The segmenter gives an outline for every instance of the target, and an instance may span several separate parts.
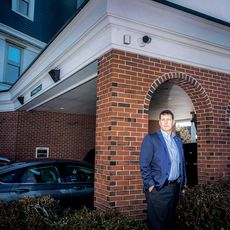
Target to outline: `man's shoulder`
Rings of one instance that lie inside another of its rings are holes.
[[[174,139],[177,143],[178,142],[182,143],[182,140],[180,136],[176,135],[175,134]]]
[[[174,134],[174,137],[172,138],[179,140],[181,140],[181,138],[178,134]]]
[[[155,131],[157,132],[148,133],[150,134],[146,135],[146,138],[154,139],[159,138],[159,131]]]

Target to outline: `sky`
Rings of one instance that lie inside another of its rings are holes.
[[[229,14],[230,8],[230,0],[167,0],[170,2],[186,7],[205,14],[219,19],[224,21],[230,23],[230,12]]]

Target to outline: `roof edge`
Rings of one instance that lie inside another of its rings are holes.
[[[211,21],[225,26],[230,27],[230,23],[226,21],[219,19],[215,17],[210,16],[206,14],[191,9],[180,5],[169,1],[163,0],[151,0],[154,1],[171,7],[185,12],[191,14],[205,19]]]

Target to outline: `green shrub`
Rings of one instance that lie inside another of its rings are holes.
[[[197,230],[202,230],[206,229],[213,230],[225,230],[230,229],[230,185],[226,183],[225,184],[221,183],[222,184],[202,185],[197,185],[193,187],[188,188],[185,193],[181,198],[178,206],[177,207],[177,217],[178,229],[183,229],[190,230],[188,229]]]

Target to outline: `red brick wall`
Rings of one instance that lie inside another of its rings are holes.
[[[7,113],[4,112],[0,113],[0,155],[3,156],[9,157],[13,159],[15,159],[16,155],[16,144],[17,136],[18,116],[18,112],[11,112]]]
[[[156,131],[159,130],[160,126],[159,125],[159,121],[157,120],[149,120],[149,123],[148,132],[151,133]]]
[[[4,127],[1,123],[1,133],[0,135],[6,137],[0,139],[0,146],[6,146],[5,148],[8,156],[18,160],[30,159],[35,157],[35,151],[36,147],[49,147],[49,158],[78,159],[82,160],[88,151],[89,151],[95,147],[95,116],[90,116],[73,114],[42,112],[28,112],[18,111],[20,112],[0,114],[0,118],[4,119]],[[11,151],[12,147],[15,147],[14,151]],[[14,135],[17,134],[17,137]]]
[[[148,132],[148,110],[152,95],[157,88],[166,81],[170,81],[182,87],[191,99],[194,105],[198,121],[198,171],[199,183],[204,183],[217,181],[221,179],[225,180],[229,179],[229,151],[230,147],[229,124],[227,121],[227,111],[229,111],[230,86],[230,75],[225,74],[177,63],[147,57],[122,51],[113,50],[102,56],[99,62],[97,93],[98,98],[97,105],[96,136],[96,148],[97,152],[96,159],[95,200],[95,206],[100,209],[113,208],[125,213],[138,219],[145,218],[145,211],[144,197],[142,189],[142,182],[140,176],[139,162],[140,146],[143,138]]]

